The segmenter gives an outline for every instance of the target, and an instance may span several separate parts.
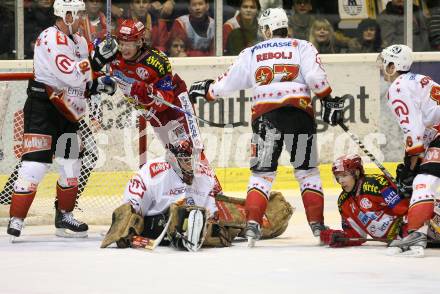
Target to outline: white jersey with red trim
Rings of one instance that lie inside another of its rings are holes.
[[[147,162],[132,178],[125,189],[123,203],[130,203],[137,213],[143,216],[157,215],[166,211],[171,204],[185,198],[194,200],[195,205],[202,206],[208,209],[211,215],[217,211],[214,198],[209,195],[215,183],[214,175],[210,167],[205,165],[201,162],[196,163],[197,169],[195,167],[193,184],[189,185],[185,184],[177,174],[169,163],[162,157]]]
[[[253,89],[252,100],[252,116],[253,120],[262,114],[277,108],[289,105],[302,109],[313,116],[313,109],[311,101],[311,90],[319,97],[325,97],[331,93],[331,88],[327,80],[327,76],[321,64],[318,52],[314,46],[309,42],[302,40],[287,38],[274,38],[259,43],[242,51],[233,65],[210,86],[208,95],[211,99],[226,96],[237,90],[251,88]]]
[[[55,91],[64,91],[64,103],[69,110],[78,118],[82,116],[86,110],[87,103],[84,97],[87,82],[92,80],[92,72],[89,59],[88,45],[86,39],[78,34],[74,34],[69,37],[54,26],[46,29],[40,34],[36,41],[34,52],[34,80],[51,87]]]
[[[429,144],[434,138],[440,129],[440,86],[429,77],[423,75],[415,74],[410,72],[399,76],[391,85],[387,94],[387,104],[393,115],[397,120],[404,134],[404,138],[406,143],[406,152],[410,155],[415,155],[423,153]]]

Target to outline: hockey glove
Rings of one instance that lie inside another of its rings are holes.
[[[405,197],[406,198],[410,198],[412,194],[413,190],[412,186],[414,179],[417,174],[417,173],[409,168],[410,167],[402,163],[397,166],[396,171],[396,180],[401,196]]]
[[[328,97],[324,97],[321,101],[322,108],[321,115],[323,121],[331,125],[331,126],[335,126],[343,122],[343,115],[344,99],[340,97],[335,96],[337,97],[332,98],[331,96],[326,96]]]
[[[206,99],[207,99],[207,93],[208,95],[209,86],[215,81],[211,79],[206,79],[206,80],[194,82],[191,86],[189,92],[188,92],[190,100],[193,104],[196,103],[197,98],[201,96],[202,97]]]
[[[102,42],[97,46],[96,46],[93,52],[91,59],[91,66],[94,71],[100,71],[104,65],[114,60],[118,51],[118,44],[116,40],[112,38],[111,38],[108,44],[106,40]]]
[[[103,93],[113,96],[116,91],[117,87],[117,83],[115,79],[111,77],[107,76],[100,76],[92,82],[90,89],[90,93],[91,95],[95,95],[99,93]]]
[[[138,104],[146,108],[151,107],[155,102],[155,100],[149,95],[153,95],[157,96],[158,94],[157,89],[152,85],[154,84],[146,84],[145,82],[141,81],[136,81],[131,85],[130,96],[134,98],[135,98],[137,104]]]
[[[320,232],[320,239],[323,244],[328,245],[331,247],[341,247],[348,246],[347,237],[344,231],[340,230],[336,230],[328,229]]]

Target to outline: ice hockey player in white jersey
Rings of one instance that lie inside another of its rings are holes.
[[[405,151],[404,164],[399,165],[397,171],[397,180],[399,184],[407,189],[411,197],[408,215],[408,229],[409,235],[401,240],[395,240],[390,245],[389,253],[422,256],[426,247],[428,223],[434,214],[434,199],[438,193],[437,189],[440,185],[440,105],[440,85],[433,81],[430,77],[410,72],[412,61],[412,51],[408,46],[396,44],[385,48],[378,57],[378,63],[385,80],[390,84],[387,95],[387,104],[403,131],[405,144]]]
[[[200,96],[210,101],[229,95],[238,90],[252,88],[252,129],[254,134],[251,143],[251,166],[252,174],[249,182],[246,203],[248,227],[246,232],[250,248],[255,244],[255,240],[259,239],[261,222],[276,173],[279,158],[284,144],[290,155],[290,160],[295,169],[295,176],[299,183],[308,221],[314,235],[318,237],[324,226],[323,208],[324,206],[322,184],[317,166],[316,125],[312,102],[311,91],[321,99],[323,120],[335,126],[342,121],[343,100],[338,97],[332,98],[330,94],[332,90],[327,80],[327,76],[320,61],[317,50],[310,42],[287,37],[288,18],[282,8],[266,9],[258,21],[262,33],[266,40],[243,50],[228,71],[215,80],[207,80],[196,82],[191,86],[190,96],[193,100]]]
[[[78,179],[81,163],[78,158],[79,150],[79,143],[77,139],[78,122],[85,113],[87,103],[86,92],[93,93],[103,92],[112,95],[116,89],[116,82],[111,78],[102,77],[94,78],[94,72],[99,71],[104,64],[112,60],[117,51],[117,43],[113,40],[107,47],[105,43],[100,44],[90,56],[86,39],[78,34],[80,19],[85,14],[85,6],[82,0],[55,0],[53,7],[56,20],[54,25],[44,30],[37,38],[34,52],[34,78],[30,80],[27,91],[28,95],[24,108],[24,131],[22,165],[18,172],[18,178],[14,185],[10,209],[10,220],[6,232],[16,238],[20,235],[24,220],[34,199],[39,184],[43,178],[54,158],[56,162],[60,164],[60,176],[56,185],[56,209],[55,224],[57,236],[80,237],[87,236],[88,225],[73,218],[72,212],[74,208],[78,189]]]

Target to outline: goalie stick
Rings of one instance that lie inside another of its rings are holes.
[[[169,217],[167,222],[163,230],[159,236],[155,239],[152,239],[140,236],[134,236],[132,240],[132,248],[146,249],[149,250],[153,251],[161,242],[165,236],[166,234],[171,221],[171,217]]]

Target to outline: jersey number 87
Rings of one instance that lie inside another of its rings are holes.
[[[293,81],[298,76],[299,70],[299,66],[290,64],[274,64],[273,67],[265,66],[261,66],[256,70],[255,75],[255,81],[261,85],[266,85],[271,83],[274,78],[275,74],[280,74],[284,75],[280,78],[280,82]]]

